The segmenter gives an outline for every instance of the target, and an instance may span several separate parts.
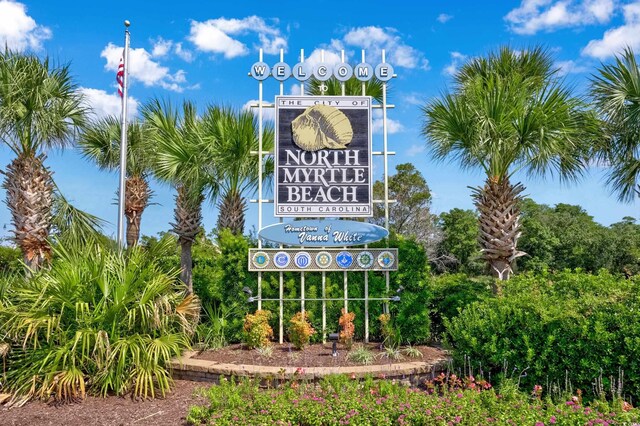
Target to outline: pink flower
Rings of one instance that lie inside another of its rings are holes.
[[[556,424],[556,418],[555,416],[551,416],[549,422],[551,424]]]
[[[538,421],[538,422],[535,423],[535,426],[545,426],[543,422]]]

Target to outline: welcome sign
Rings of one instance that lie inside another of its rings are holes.
[[[371,98],[363,96],[332,96],[310,97],[280,96],[276,98],[276,148],[275,217],[372,217],[371,142]]]

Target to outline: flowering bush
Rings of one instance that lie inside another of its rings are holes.
[[[209,401],[207,406],[192,406],[186,420],[192,424],[231,425],[285,425],[289,424],[318,425],[519,425],[547,426],[552,425],[630,425],[640,420],[640,410],[629,407],[623,408],[620,400],[612,403],[601,401],[588,406],[582,405],[578,398],[568,398],[554,402],[548,399],[541,400],[521,391],[502,393],[485,382],[481,385],[472,378],[441,377],[438,385],[432,383],[431,390],[418,390],[383,380],[375,381],[370,377],[361,382],[343,375],[327,377],[318,384],[295,381],[296,386],[285,386],[281,388],[265,390],[259,388],[259,382],[245,381],[237,384],[232,381],[223,380],[206,391]]]
[[[251,349],[264,347],[270,345],[270,339],[273,338],[273,331],[268,322],[271,316],[271,312],[267,310],[258,310],[253,314],[247,314],[245,317],[243,329],[243,342]]]
[[[339,324],[341,329],[339,334],[339,338],[340,342],[346,345],[350,349],[353,343],[353,339],[355,331],[355,327],[353,322],[355,318],[355,313],[351,312],[347,312],[344,308],[341,311],[342,315],[339,319]]]
[[[297,349],[301,349],[309,343],[310,338],[315,332],[308,320],[308,316],[307,312],[297,312],[291,319],[288,331],[290,340]]]

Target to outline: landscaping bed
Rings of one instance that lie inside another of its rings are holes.
[[[21,407],[8,408],[0,407],[0,424],[7,426],[29,425],[50,426],[60,425],[71,426],[79,425],[106,426],[135,425],[173,426],[186,424],[185,417],[191,405],[204,402],[204,398],[193,395],[196,388],[201,387],[202,383],[180,380],[176,380],[174,386],[165,398],[158,398],[151,400],[137,401],[127,397],[110,396],[105,398],[99,397],[88,397],[84,400],[76,403],[64,404],[50,404],[38,401],[33,401]]]
[[[338,344],[338,356],[332,357],[332,344],[314,344],[307,346],[302,350],[297,350],[289,343],[273,344],[270,356],[261,355],[258,351],[246,349],[245,345],[239,344],[230,345],[220,349],[203,351],[196,354],[193,358],[227,364],[246,365],[259,365],[281,367],[335,367],[358,366],[364,364],[349,359],[347,355],[349,351],[344,345]],[[438,348],[426,346],[413,346],[412,348],[420,351],[421,357],[409,357],[404,350],[400,349],[401,358],[395,359],[389,357],[387,352],[381,348],[379,343],[361,344],[373,354],[370,365],[381,365],[415,361],[434,363],[447,357],[446,352]],[[351,350],[357,349],[360,345],[355,343]]]

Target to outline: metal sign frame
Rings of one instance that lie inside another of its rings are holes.
[[[250,201],[258,203],[258,229],[263,229],[263,204],[275,202],[264,198],[263,184],[264,162],[265,156],[273,156],[275,152],[266,152],[263,148],[263,132],[264,108],[274,108],[274,104],[265,103],[263,93],[264,80],[271,76],[279,81],[279,95],[284,97],[284,81],[292,75],[300,81],[300,95],[305,96],[305,81],[312,71],[318,80],[325,81],[332,76],[327,73],[328,67],[325,63],[325,51],[321,50],[321,62],[313,71],[305,63],[304,49],[300,49],[300,62],[291,68],[284,61],[284,50],[280,49],[280,62],[274,65],[272,73],[268,65],[263,62],[263,50],[259,49],[259,61],[252,66],[249,76],[258,80],[258,104],[250,106],[258,109],[258,151],[253,153],[259,157],[258,166],[258,199]],[[391,66],[386,63],[386,52],[381,50],[381,63],[375,67],[375,74],[382,82],[382,103],[371,107],[382,109],[382,151],[371,151],[372,155],[383,156],[384,196],[383,200],[372,200],[372,202],[384,204],[385,228],[389,230],[389,204],[396,201],[389,199],[388,157],[396,153],[388,150],[388,129],[387,110],[394,107],[387,104],[387,81],[396,76]],[[342,83],[342,96],[345,96],[345,81],[352,76],[348,74],[349,67],[362,82],[362,96],[366,96],[366,80],[373,77],[373,67],[366,63],[365,50],[361,51],[361,62],[353,69],[345,61],[345,51],[341,50],[341,61],[333,70],[336,76]],[[283,272],[279,271],[279,343],[283,344],[284,334],[284,300],[284,285]],[[364,334],[365,342],[369,341],[369,301],[381,298],[370,298],[368,284],[369,271],[364,271],[364,308],[365,314],[364,323],[365,329]],[[326,272],[322,271],[322,329],[323,343],[326,339],[326,302],[332,300],[326,297]],[[344,310],[348,311],[348,300],[359,300],[348,297],[348,271],[343,271]],[[301,311],[305,311],[305,274],[303,270],[300,274],[300,297]],[[262,309],[262,271],[258,271],[257,308]],[[389,271],[384,271],[387,295],[390,289],[390,280]],[[389,306],[387,301],[383,306],[385,314],[389,312]],[[262,249],[262,240],[258,238],[258,249]],[[359,78],[368,73],[372,75],[368,78]],[[339,69],[347,70],[345,75]],[[283,223],[283,218],[279,217],[279,222]],[[280,250],[284,245],[280,244]]]

